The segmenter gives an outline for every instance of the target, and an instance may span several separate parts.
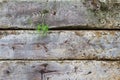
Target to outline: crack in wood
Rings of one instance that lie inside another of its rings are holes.
[[[93,27],[86,25],[69,25],[67,26],[53,26],[52,28],[52,25],[49,29],[50,31],[53,30],[53,31],[56,30],[109,30],[113,31],[116,30],[120,30],[119,28],[112,28],[114,29],[106,28],[95,28],[93,25]],[[9,28],[0,28],[0,30],[37,30],[34,28],[23,28],[15,27],[11,27]]]
[[[14,61],[120,61],[120,59],[0,59],[0,61],[9,61],[7,62]]]

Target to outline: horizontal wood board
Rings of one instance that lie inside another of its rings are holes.
[[[82,30],[80,31],[49,31],[47,35],[47,36],[44,37],[44,36],[36,31],[24,31],[20,30],[14,31],[0,31],[0,59],[86,59],[103,60],[107,60],[105,59],[112,60],[120,60],[120,31],[100,31],[102,30],[95,31],[91,30],[87,31]]]
[[[120,61],[115,61],[117,62],[111,61],[78,61],[63,61],[65,62],[59,61],[26,61],[11,61],[5,62],[7,61],[1,61],[0,64],[0,79],[3,80],[120,80]]]
[[[36,29],[36,25],[39,24],[41,24],[43,22],[43,18],[45,20],[45,24],[49,25],[49,28],[62,28],[62,27],[70,29],[70,28],[93,29],[120,29],[120,0],[0,0],[0,28],[5,29],[13,28],[32,29]],[[45,14],[44,18],[40,17],[43,12],[49,12]]]

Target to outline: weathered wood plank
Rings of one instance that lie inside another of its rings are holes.
[[[35,28],[37,24],[42,22],[41,12],[47,11],[49,13],[45,14],[45,23],[49,25],[50,28],[53,28],[63,26],[76,26],[79,28],[103,28],[116,29],[120,29],[120,0],[1,0],[0,7],[0,28],[8,28],[12,27],[23,28]],[[79,26],[79,27],[77,26],[78,24]]]
[[[49,32],[47,36],[46,37],[42,37],[40,34],[35,31],[20,31],[16,30],[18,31],[0,31],[0,59],[97,59],[111,59],[120,60],[120,31],[53,31]]]
[[[115,61],[117,62],[111,61],[110,62],[104,61],[63,61],[65,62],[59,61],[7,61],[1,61],[0,64],[0,80],[120,80],[120,61]]]

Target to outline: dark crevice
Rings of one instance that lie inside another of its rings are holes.
[[[120,30],[120,28],[119,27],[113,28],[99,28],[95,27],[85,26],[78,25],[76,26],[58,26],[50,28],[48,29],[51,30],[114,30],[112,31],[116,30]],[[0,28],[0,30],[37,30],[34,28],[21,28],[15,27],[11,27],[9,28]]]
[[[81,26],[77,25],[79,26],[64,26],[60,27],[50,28],[50,30],[120,30],[120,28],[100,28],[87,26],[83,26],[79,25]]]
[[[0,28],[0,30],[34,30],[36,29],[30,28],[20,28],[12,27],[10,28]]]
[[[120,61],[120,59],[0,59],[0,61]]]

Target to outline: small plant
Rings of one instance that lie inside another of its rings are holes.
[[[45,24],[45,16],[48,12],[49,14],[49,10],[45,9],[47,8],[47,3],[46,3],[45,7],[46,8],[41,11],[40,12],[41,17],[42,21],[42,23],[37,25],[37,32],[40,32],[38,33],[42,32],[42,36],[46,36],[48,31],[48,27],[49,28],[47,24]]]
[[[48,31],[48,25],[44,24],[40,25],[42,24],[38,24],[37,27],[37,32],[40,32],[38,33],[42,32],[42,36],[46,36]]]
[[[39,33],[42,32],[42,36],[46,36],[48,31],[48,25],[45,24],[45,14],[49,13],[49,11],[47,10],[42,10],[44,11],[40,12],[41,13],[42,23],[43,24],[38,24],[37,26],[37,30]]]

